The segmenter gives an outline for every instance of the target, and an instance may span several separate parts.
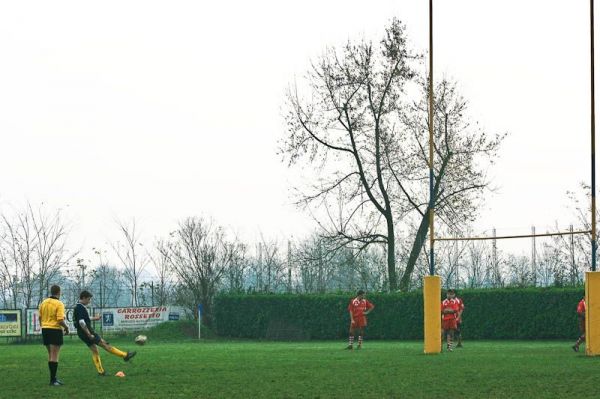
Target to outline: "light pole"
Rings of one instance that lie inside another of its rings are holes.
[[[596,255],[597,251],[596,230],[596,218],[595,175],[595,88],[594,37],[594,1],[590,0],[590,43],[591,79],[590,85],[591,107],[591,191],[592,201],[591,208],[592,216],[591,214],[592,224],[591,228],[592,234],[592,271],[596,271]]]

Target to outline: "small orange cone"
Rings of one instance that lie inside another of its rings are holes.
[[[115,375],[115,376],[123,378],[121,377],[125,377],[125,373],[122,371],[118,371]]]

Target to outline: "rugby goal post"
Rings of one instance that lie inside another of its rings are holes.
[[[595,89],[594,36],[594,0],[590,0],[589,8],[590,22],[590,102],[591,152],[591,230],[565,233],[553,233],[498,237],[493,239],[575,234],[591,234],[591,271],[586,271],[585,280],[586,321],[585,327],[586,339],[586,356],[600,356],[600,272],[596,272],[596,263],[597,243],[596,239],[595,158]],[[441,298],[441,278],[435,275],[435,241],[490,239],[486,237],[456,238],[436,238],[434,230],[433,171],[433,159],[434,123],[433,112],[434,108],[433,73],[433,0],[429,0],[429,147],[429,178],[430,186],[429,209],[429,220],[430,266],[429,275],[424,278],[423,290],[424,308],[424,353],[429,354],[441,353],[442,343],[440,338],[441,324],[440,304]]]

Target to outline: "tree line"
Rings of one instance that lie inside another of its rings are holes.
[[[370,246],[362,250],[349,246],[339,248],[339,241],[317,231],[301,240],[270,239],[263,236],[255,243],[243,242],[228,229],[209,218],[191,217],[182,220],[171,233],[150,243],[142,242],[139,227],[134,220],[130,224],[117,223],[122,238],[105,250],[94,249],[94,259],[82,259],[81,253],[67,249],[69,228],[61,212],[47,213],[44,207],[36,208],[28,204],[22,212],[0,215],[3,223],[0,227],[0,306],[6,308],[35,308],[47,294],[49,285],[61,284],[66,303],[74,304],[82,288],[94,292],[94,307],[180,305],[193,311],[198,303],[203,303],[209,324],[214,298],[220,293],[308,293],[351,292],[359,288],[379,292],[388,292],[386,245]],[[445,287],[464,288],[547,286],[577,286],[582,284],[585,270],[589,269],[588,237],[582,236],[556,237],[546,240],[537,247],[535,259],[495,249],[493,241],[454,242],[437,247],[437,269]],[[419,289],[429,268],[427,254],[423,250],[415,263],[415,272],[409,283],[409,289]],[[408,261],[412,243],[397,241],[395,258],[400,262]]]

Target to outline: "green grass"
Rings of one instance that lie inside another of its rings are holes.
[[[464,348],[438,355],[423,355],[420,342],[384,342],[367,341],[362,351],[343,351],[344,342],[309,342],[287,343],[235,341],[183,342],[155,342],[150,335],[148,345],[136,348],[139,355],[129,364],[103,351],[102,357],[105,368],[113,375],[118,370],[125,371],[126,378],[97,377],[88,349],[75,339],[67,339],[61,354],[59,374],[65,385],[57,388],[47,386],[47,361],[45,349],[40,345],[0,345],[0,368],[2,379],[1,398],[69,398],[73,397],[118,398],[346,398],[575,398],[596,397],[600,379],[600,358],[591,358],[572,352],[569,342],[471,342],[467,341]],[[133,349],[132,340],[117,339],[112,343],[123,349]]]

